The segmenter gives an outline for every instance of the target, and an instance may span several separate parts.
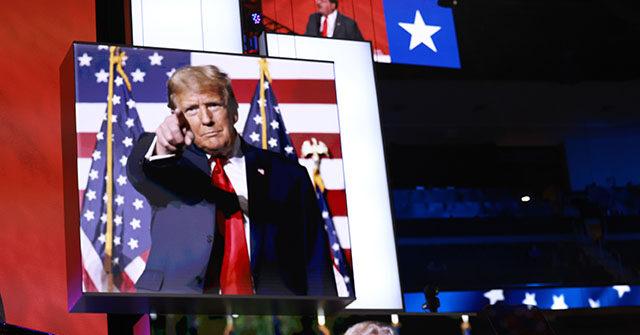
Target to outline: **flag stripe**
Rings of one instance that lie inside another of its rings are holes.
[[[323,159],[320,168],[320,172],[327,190],[334,190],[345,189],[343,169],[342,159]],[[312,159],[299,159],[299,163],[307,168],[309,174],[311,179],[313,179],[313,173],[315,166],[315,164]]]
[[[308,103],[337,104],[334,80],[278,80],[274,79],[271,84],[273,89],[276,93],[279,104],[288,103]],[[256,80],[253,79],[249,80],[232,80],[233,90],[237,98],[238,102],[247,102],[251,100],[255,92]]]
[[[85,233],[84,230],[80,229],[81,248],[82,260],[83,268],[87,271],[85,272],[89,275],[89,279],[98,292],[101,292],[105,290],[102,275],[104,274],[102,260],[100,256],[93,247],[91,241]]]
[[[325,193],[330,214],[335,217],[336,216],[347,216],[346,193],[344,189],[338,190],[326,190]]]
[[[333,133],[289,133],[290,137],[300,157],[303,154],[301,149],[303,142],[312,138],[316,138],[326,144],[329,150],[330,158],[342,158],[342,155],[340,139],[340,135]],[[95,148],[96,138],[96,133],[77,133],[78,141],[78,158],[90,158]]]
[[[345,216],[334,216],[333,221],[338,237],[340,244],[343,249],[350,249],[350,242],[348,222],[348,218]]]
[[[332,133],[339,134],[340,130],[337,107],[335,104],[279,104],[288,131],[292,133]],[[100,103],[76,103],[76,129],[78,133],[97,133],[101,126],[107,105],[106,102]],[[148,132],[154,132],[170,112],[165,103],[137,103],[136,106],[143,128]],[[249,111],[249,103],[241,103],[239,106],[239,119],[235,126],[241,134]],[[308,122],[311,118],[315,122]]]
[[[302,79],[335,80],[333,63],[306,62],[298,60],[278,59],[268,59],[268,63],[269,69],[272,79],[276,80],[281,79]],[[255,81],[259,79],[259,58],[245,59],[241,62],[237,62],[237,56],[217,54],[209,54],[194,52],[191,55],[191,65],[205,65],[214,64],[229,75],[234,80],[232,84],[235,84],[235,79],[251,79]],[[280,98],[278,91],[276,91],[277,98]]]
[[[334,80],[309,80],[301,79],[291,80],[283,79],[285,80],[274,79],[271,84],[273,88],[277,92],[279,103],[310,103],[333,104],[337,103]],[[232,87],[238,103],[249,103],[251,100],[255,91],[256,79],[232,79]],[[95,92],[94,94],[88,94],[78,97],[78,102],[83,103],[89,103],[106,102],[106,93],[104,96],[100,93]],[[160,101],[155,96],[143,95],[137,97],[136,102],[144,103],[167,102],[166,96],[162,95]],[[167,91],[165,87],[163,94]]]

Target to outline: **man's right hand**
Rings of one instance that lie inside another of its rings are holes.
[[[194,134],[189,128],[189,126],[186,120],[180,111],[174,111],[172,114],[165,118],[165,119],[156,130],[156,139],[155,154],[158,155],[174,154],[192,143],[194,139]]]

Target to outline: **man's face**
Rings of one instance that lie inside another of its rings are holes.
[[[336,6],[333,2],[332,4],[329,0],[316,0],[316,5],[319,13],[323,15],[328,15],[332,13],[335,10]]]
[[[237,120],[237,113],[230,113],[225,105],[223,100],[217,93],[207,92],[202,93],[188,92],[183,92],[175,97],[174,102],[178,111],[184,115],[189,127],[194,135],[194,143],[206,152],[213,155],[228,155],[232,149],[236,134],[235,128],[233,126]]]

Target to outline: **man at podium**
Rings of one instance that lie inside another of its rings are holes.
[[[310,15],[307,24],[305,35],[310,36],[355,40],[364,40],[358,27],[356,22],[352,19],[338,12],[338,0],[316,0],[317,12]]]

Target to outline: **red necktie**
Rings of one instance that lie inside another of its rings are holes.
[[[220,231],[224,238],[224,253],[222,265],[220,273],[220,286],[222,294],[237,295],[250,295],[254,294],[253,289],[249,258],[244,226],[242,210],[238,210],[227,218],[221,209],[217,209],[216,214],[216,220]],[[214,158],[215,166],[212,171],[211,180],[213,185],[224,191],[235,194],[235,191],[228,177],[224,171],[223,166],[227,163],[226,159]]]
[[[324,21],[322,25],[322,32],[321,30],[322,37],[327,37],[328,35],[328,16],[324,15],[324,17],[323,15]]]

